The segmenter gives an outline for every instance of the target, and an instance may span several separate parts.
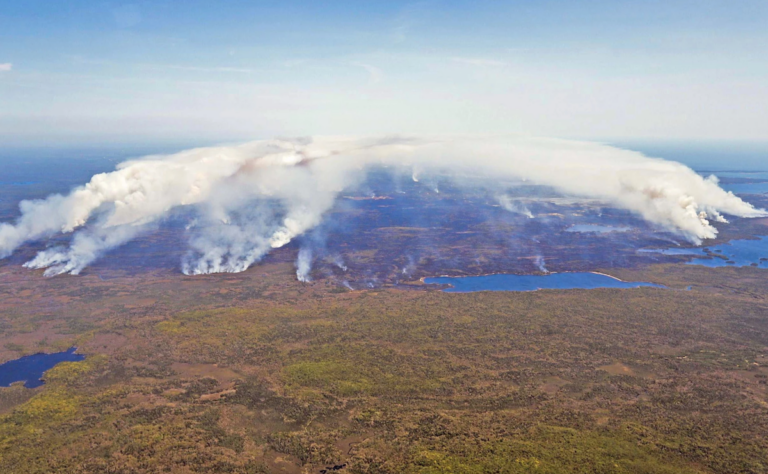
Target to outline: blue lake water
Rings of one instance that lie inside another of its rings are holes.
[[[768,180],[768,171],[726,171],[724,172],[718,172],[712,173],[721,178],[738,178],[759,179],[763,179]],[[702,173],[706,176],[708,173]]]
[[[720,245],[709,247],[711,251],[726,258],[726,260],[719,258],[696,258],[687,263],[694,265],[703,265],[709,267],[716,267],[733,266],[737,267],[750,266],[757,266],[761,268],[768,268],[768,237],[761,237],[755,240],[736,240]],[[728,264],[727,260],[732,262]],[[702,250],[702,255],[705,255]]]
[[[718,171],[713,173],[707,172],[700,173],[705,177],[714,174],[720,178],[740,178],[756,180],[765,180],[765,182],[747,183],[720,183],[720,186],[727,191],[731,191],[737,194],[761,194],[768,193],[768,171]]]
[[[619,227],[607,225],[589,224],[578,224],[570,227],[566,229],[567,232],[590,233],[600,233],[621,232],[625,232],[631,229],[627,227]]]
[[[71,362],[84,360],[86,356],[79,354],[75,354],[76,347],[73,347],[68,350],[63,352],[47,354],[43,353],[36,354],[23,357],[0,364],[0,386],[5,387],[10,386],[13,382],[25,381],[24,386],[28,388],[34,388],[43,384],[42,378],[45,371],[49,370],[61,362]]]
[[[554,273],[546,275],[528,275],[500,274],[483,276],[461,277],[441,277],[427,278],[423,281],[427,284],[448,284],[453,286],[442,291],[449,292],[505,291],[535,291],[541,289],[585,289],[608,288],[626,288],[649,287],[664,288],[663,286],[645,282],[625,282],[609,276],[590,272],[570,272],[566,273]]]
[[[0,181],[0,184],[4,185],[13,186],[27,186],[32,185],[38,183],[35,181],[26,181],[8,182],[4,182]]]
[[[761,194],[768,193],[768,182],[759,182],[757,183],[747,183],[725,184],[720,184],[721,187],[727,191],[731,191],[736,194]]]
[[[668,249],[639,249],[638,252],[643,253],[656,253],[666,255],[687,255],[702,256],[706,256],[706,253],[703,248],[670,248]]]
[[[616,144],[622,147],[642,152],[649,156],[662,158],[681,162],[696,170],[704,170],[709,174],[721,175],[721,172],[731,172],[736,168],[741,170],[758,171],[768,171],[767,161],[768,153],[768,142],[750,142],[701,140],[697,142],[687,141],[660,141],[620,142]]]

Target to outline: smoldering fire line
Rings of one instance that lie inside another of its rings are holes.
[[[77,274],[106,251],[131,240],[179,206],[196,206],[199,226],[190,226],[189,252],[181,267],[185,274],[243,271],[274,248],[283,246],[319,224],[341,191],[359,182],[373,165],[405,168],[414,176],[436,171],[460,181],[468,173],[485,178],[486,186],[497,194],[503,206],[532,217],[526,207],[515,208],[496,188],[502,180],[518,179],[555,188],[563,194],[602,201],[633,212],[696,243],[716,236],[717,230],[710,221],[726,222],[723,213],[748,218],[768,215],[718,186],[716,177],[704,178],[680,163],[650,157],[634,152],[596,143],[545,138],[472,136],[402,137],[367,138],[325,137],[257,141],[235,146],[191,149],[174,154],[150,156],[121,163],[114,172],[95,174],[89,182],[66,195],[53,195],[41,200],[20,202],[21,216],[13,223],[0,223],[0,258],[5,258],[27,241],[49,238],[61,233],[75,233],[69,246],[43,250],[25,266],[45,269],[48,276],[64,273]],[[272,207],[253,204],[266,201],[279,203],[280,213]]]

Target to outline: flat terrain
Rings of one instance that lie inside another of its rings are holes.
[[[0,362],[38,351],[56,351],[75,345],[87,360],[62,364],[47,373],[45,386],[29,390],[17,385],[0,389],[0,471],[4,473],[197,473],[333,472],[370,473],[591,472],[612,473],[764,473],[768,471],[768,282],[765,269],[708,268],[674,264],[605,271],[619,277],[665,284],[671,289],[587,290],[457,294],[390,288],[349,292],[326,278],[306,285],[296,282],[291,263],[261,264],[242,274],[185,277],[169,270],[134,275],[116,272],[50,279],[8,263],[0,267]]]

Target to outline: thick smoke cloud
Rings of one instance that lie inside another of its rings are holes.
[[[714,177],[705,179],[681,164],[595,143],[538,138],[457,137],[404,137],[364,138],[325,137],[321,138],[259,141],[231,147],[198,148],[167,156],[151,156],[122,163],[115,171],[99,174],[66,196],[54,195],[42,200],[21,202],[21,215],[15,223],[0,224],[0,259],[8,256],[26,241],[48,238],[56,234],[75,232],[69,248],[52,248],[41,252],[26,265],[32,268],[46,268],[46,275],[78,272],[109,249],[127,242],[180,206],[194,206],[200,216],[190,228],[190,249],[181,266],[186,274],[243,271],[271,250],[285,245],[319,224],[341,191],[356,184],[372,166],[386,166],[410,172],[415,180],[428,171],[447,176],[481,178],[493,190],[495,183],[505,180],[520,180],[553,187],[564,194],[599,200],[637,213],[645,219],[677,233],[695,243],[715,237],[717,231],[710,221],[726,222],[722,213],[748,218],[768,215],[719,187]],[[500,204],[509,210],[531,216],[529,211],[495,189]]]

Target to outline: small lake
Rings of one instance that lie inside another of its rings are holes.
[[[79,354],[75,354],[76,348],[72,347],[66,351],[57,353],[40,353],[23,357],[0,364],[0,387],[8,387],[13,383],[23,381],[25,382],[24,386],[28,388],[34,388],[43,385],[42,377],[45,372],[62,362],[72,362],[84,360],[86,356]]]
[[[628,288],[647,287],[664,288],[664,286],[645,282],[625,282],[609,276],[590,272],[568,272],[543,275],[525,275],[505,274],[465,277],[439,277],[427,278],[423,281],[427,284],[447,284],[453,287],[442,290],[446,292],[508,291],[534,291],[542,289],[567,289]]]

